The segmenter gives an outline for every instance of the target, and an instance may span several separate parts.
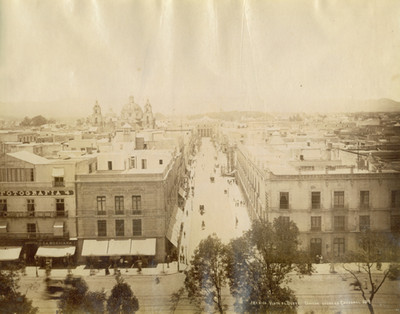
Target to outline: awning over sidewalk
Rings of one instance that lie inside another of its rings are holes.
[[[8,261],[17,260],[19,257],[22,247],[1,247],[0,250],[0,261]]]
[[[156,253],[156,241],[155,237],[150,239],[144,239],[132,240],[131,247],[131,254],[134,255],[139,255],[154,256]]]
[[[107,240],[84,240],[83,245],[82,252],[81,256],[107,256],[109,241]]]
[[[0,221],[0,233],[7,233],[7,229],[8,223],[5,221]]]
[[[169,239],[172,244],[177,247],[178,246],[178,242],[180,230],[180,226],[183,219],[183,212],[180,208],[176,206],[171,216],[171,218],[168,229],[166,235],[167,239]]]
[[[132,255],[131,252],[131,239],[121,240],[117,240],[111,239],[113,240],[109,240],[108,253],[107,255],[111,256],[115,256]]]
[[[39,247],[37,251],[36,256],[41,257],[63,257],[69,255],[74,255],[76,247],[74,246],[41,246],[43,247]]]

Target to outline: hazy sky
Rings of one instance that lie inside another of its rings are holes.
[[[135,1],[43,0],[0,0],[0,100],[3,112],[46,113],[89,114],[97,99],[105,112],[111,108],[118,113],[131,94],[142,107],[148,97],[156,112],[189,113],[224,110],[269,110],[296,111],[308,108],[313,109],[331,99],[351,99],[389,98],[400,101],[400,0],[317,1],[239,0],[139,0]]]

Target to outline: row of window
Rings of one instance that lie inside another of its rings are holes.
[[[132,222],[132,235],[135,236],[141,236],[142,234],[142,220],[140,219],[133,219]],[[125,236],[125,220],[115,220],[115,236]],[[97,223],[97,230],[98,236],[107,236],[107,221],[105,220],[98,220]]]
[[[346,216],[334,216],[333,225],[333,231],[346,231]],[[359,215],[359,231],[365,231],[370,229],[370,215]],[[400,233],[400,215],[391,215],[391,231],[396,233]],[[321,216],[311,216],[311,231],[321,231],[321,220],[322,222]],[[290,217],[281,217],[284,223],[290,224]]]
[[[345,216],[334,216],[334,218],[333,223],[334,223],[333,227],[334,231],[345,231],[346,229],[345,220]],[[361,215],[363,216],[359,216],[359,227],[360,231],[365,230],[369,230],[370,228],[370,216],[368,215]],[[311,231],[321,231],[321,216],[312,216],[311,219]]]
[[[334,238],[333,241],[333,254],[335,257],[339,257],[344,255],[345,251],[345,239],[343,238]],[[320,255],[322,254],[322,239],[320,238],[312,238],[310,241],[310,251],[313,256]]]
[[[34,180],[34,169],[32,168],[0,168],[0,182],[33,182]]]
[[[334,191],[333,200],[333,207],[337,209],[344,208],[345,204],[345,191]],[[311,209],[321,209],[321,192],[311,192]],[[360,191],[360,196],[359,200],[360,208],[369,208],[370,202],[370,198],[369,191]],[[280,198],[279,209],[289,209],[289,192],[280,192]],[[400,190],[394,190],[391,194],[391,207],[396,208],[400,207]]]
[[[141,214],[142,207],[141,196],[139,195],[133,195],[132,198],[132,206],[133,214]],[[96,200],[97,202],[97,214],[100,215],[105,215],[106,213],[106,196],[97,196]],[[124,196],[115,196],[114,199],[115,209],[115,213],[119,215],[124,213]]]
[[[57,216],[59,213],[61,217],[65,211],[65,200],[63,199],[56,199],[56,208]],[[35,200],[33,199],[27,199],[26,202],[26,208],[28,212],[32,214],[32,216],[34,216],[35,210]],[[7,199],[0,199],[0,213],[4,213],[8,211],[7,204]]]

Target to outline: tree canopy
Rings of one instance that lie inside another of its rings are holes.
[[[207,307],[214,307],[218,312],[223,313],[224,309],[222,294],[222,289],[227,283],[227,248],[215,234],[212,234],[200,242],[194,253],[189,270],[185,271],[185,287],[188,293],[189,299],[200,308],[201,308],[204,303]],[[212,309],[208,308],[206,312],[212,312]]]
[[[20,126],[33,126],[35,127],[50,123],[54,123],[55,122],[54,119],[47,119],[41,115],[37,115],[36,117],[30,118],[26,116],[20,124]]]
[[[70,288],[66,289],[61,296],[58,305],[59,309],[64,313],[96,313],[104,313],[104,302],[106,298],[104,291],[98,292],[93,292],[89,291],[86,283],[82,278],[73,282]],[[66,282],[71,278],[67,277]]]
[[[298,274],[311,273],[309,266],[308,255],[299,250],[298,229],[295,223],[291,221],[287,222],[282,216],[271,222],[254,221],[252,228],[241,237],[231,241],[228,262],[228,273],[230,290],[236,300],[235,309],[240,312],[277,311],[294,312],[297,305],[297,299],[292,290],[287,285],[291,279],[286,275],[295,270]]]
[[[382,261],[399,261],[399,251],[400,251],[398,239],[393,237],[393,235],[378,233],[367,230],[360,234],[358,249],[350,251],[346,254],[345,259],[352,262],[355,261],[359,264],[356,270],[354,267],[354,263],[352,264],[343,263],[343,268],[351,275],[354,280],[351,285],[357,287],[363,298],[366,302],[370,313],[374,313],[373,303],[373,299],[388,277],[390,276],[391,268],[382,269]]]
[[[18,293],[19,285],[19,278],[18,274],[14,271],[6,271],[0,270],[0,309],[1,313],[8,313],[12,314],[16,313],[20,314],[33,314],[37,313],[38,309],[32,306],[32,301],[27,299],[25,295],[19,292]]]
[[[111,294],[107,301],[107,309],[109,313],[135,313],[139,308],[139,303],[130,286],[130,285],[124,282],[121,277],[116,277],[117,282],[111,290]]]

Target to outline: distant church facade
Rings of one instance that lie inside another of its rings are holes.
[[[150,129],[155,128],[155,119],[152,111],[152,107],[148,99],[144,107],[144,112],[142,109],[134,100],[134,96],[130,96],[128,102],[123,107],[119,116],[112,114],[112,116],[109,114],[103,115],[101,110],[101,106],[97,102],[93,107],[93,111],[91,115],[88,119],[89,124],[94,127],[103,127],[108,126],[111,124],[115,127],[120,127],[127,124],[131,126],[133,130]]]

